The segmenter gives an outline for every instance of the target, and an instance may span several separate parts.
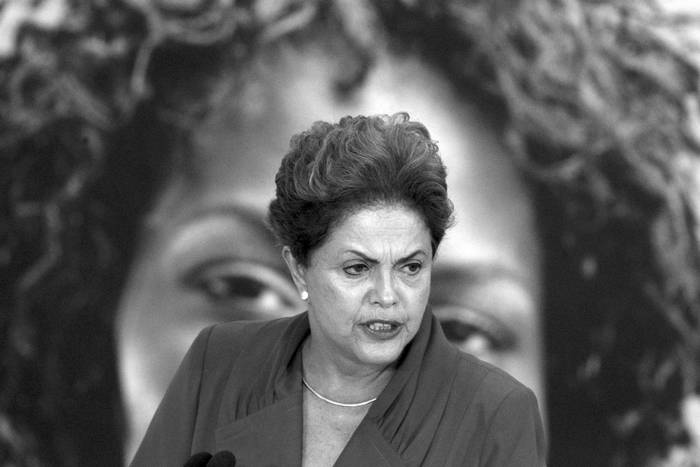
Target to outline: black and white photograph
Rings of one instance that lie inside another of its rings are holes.
[[[0,466],[7,467],[351,467],[700,467],[700,2],[687,0],[0,0]]]

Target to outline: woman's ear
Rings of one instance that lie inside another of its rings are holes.
[[[308,297],[308,291],[305,278],[306,268],[293,256],[291,249],[287,246],[282,247],[282,256],[288,268],[302,300],[306,300]]]

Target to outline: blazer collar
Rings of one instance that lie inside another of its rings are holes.
[[[291,318],[271,349],[258,345],[246,350],[233,366],[222,404],[216,436],[216,449],[230,449],[242,461],[250,459],[251,465],[300,465],[302,444],[302,394],[300,345],[309,332],[308,315],[304,313]],[[431,311],[427,308],[418,332],[400,360],[395,373],[354,433],[335,465],[339,467],[354,465],[399,466],[405,463],[392,440],[405,438],[396,434],[411,423],[406,423],[407,414],[415,400],[415,393],[418,389],[418,375],[425,364],[426,357],[447,363],[451,351]],[[445,376],[443,371],[430,375],[433,381],[424,397],[428,401],[441,386],[440,378]],[[255,376],[250,378],[251,369],[255,370]],[[249,384],[242,381],[247,375]],[[435,345],[428,345],[437,338]]]

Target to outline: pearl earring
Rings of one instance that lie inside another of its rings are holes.
[[[304,301],[308,300],[309,296],[308,292],[305,290],[303,290],[300,295],[302,300]]]

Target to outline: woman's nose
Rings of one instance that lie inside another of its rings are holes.
[[[391,272],[383,271],[378,271],[374,280],[374,288],[372,297],[373,302],[384,308],[391,307],[397,303],[397,297],[393,278]]]

